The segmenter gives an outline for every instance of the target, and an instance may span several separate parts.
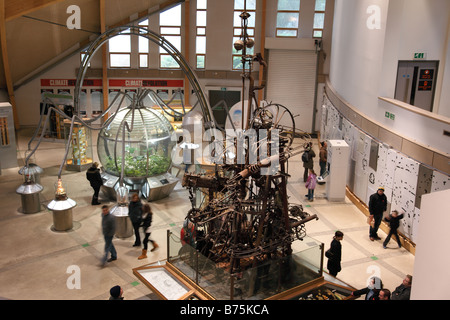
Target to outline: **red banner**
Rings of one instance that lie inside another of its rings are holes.
[[[184,80],[176,80],[154,79],[109,79],[109,87],[134,87],[132,88],[141,87],[184,87]]]
[[[41,79],[41,86],[44,87],[74,87],[76,84],[76,79]],[[87,79],[83,81],[83,86],[96,86],[101,87],[102,85],[102,79]]]
[[[150,79],[109,79],[109,87],[129,87],[133,88],[144,87],[173,87],[180,88],[184,87],[184,80]],[[74,87],[76,84],[76,79],[41,79],[41,87]],[[83,81],[83,86],[87,86],[102,87],[102,79],[87,79]]]

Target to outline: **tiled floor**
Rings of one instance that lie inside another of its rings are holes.
[[[169,197],[151,203],[154,213],[152,238],[160,244],[159,250],[148,254],[148,259],[138,260],[140,249],[131,247],[135,238],[113,239],[118,253],[118,259],[103,268],[99,267],[99,260],[103,253],[103,241],[100,224],[101,220],[100,206],[90,206],[92,191],[85,177],[85,172],[63,171],[63,181],[66,185],[69,197],[76,201],[77,205],[73,210],[74,229],[69,232],[55,232],[50,229],[53,223],[52,213],[45,207],[53,198],[55,182],[64,151],[64,144],[55,142],[43,142],[36,153],[36,163],[45,170],[40,179],[44,189],[41,195],[42,211],[34,214],[21,214],[21,198],[15,191],[24,180],[18,173],[19,168],[2,169],[0,177],[0,202],[4,206],[0,212],[0,299],[48,300],[82,300],[109,299],[109,288],[117,284],[123,286],[125,299],[158,299],[155,295],[133,275],[132,268],[166,259],[166,236],[168,228],[178,234],[187,211],[190,207],[187,191],[179,185]],[[328,247],[336,230],[344,231],[342,271],[338,275],[339,279],[356,288],[365,287],[367,279],[375,274],[380,276],[386,288],[393,290],[401,283],[405,275],[413,273],[414,256],[403,248],[398,249],[392,239],[388,249],[383,249],[381,241],[371,242],[368,237],[368,227],[365,216],[346,198],[344,202],[329,202],[325,196],[326,185],[319,185],[315,192],[315,202],[304,201],[306,192],[301,178],[303,170],[300,155],[290,159],[289,166],[291,177],[288,186],[290,202],[303,204],[309,213],[318,215],[319,220],[308,222],[306,226],[308,236],[324,243]],[[23,157],[32,130],[20,129],[17,139],[19,164],[23,163]],[[80,288],[72,288],[74,272],[73,267],[79,268]],[[96,140],[94,131],[94,160],[96,160],[95,147]],[[380,236],[384,239],[386,235],[380,231]],[[317,143],[314,147],[318,155]],[[317,159],[315,169],[319,169]],[[294,241],[293,250],[298,245]]]

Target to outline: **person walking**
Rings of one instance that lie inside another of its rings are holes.
[[[330,248],[325,254],[328,259],[327,265],[327,269],[328,269],[330,274],[335,277],[337,276],[337,273],[341,271],[341,266],[342,246],[340,242],[344,239],[343,238],[344,234],[340,231],[336,231],[330,246]]]
[[[308,142],[305,148],[305,150],[302,156],[303,168],[304,166],[303,182],[306,182],[308,177],[308,171],[309,169],[313,169],[314,162],[314,158],[316,155],[313,149],[312,148],[312,143]]]
[[[305,186],[308,190],[308,195],[307,193],[308,200],[312,202],[314,198],[314,192],[316,185],[317,181],[317,177],[313,169],[309,169],[309,175],[305,184]]]
[[[142,219],[142,204],[139,198],[139,197],[138,193],[134,193],[130,202],[128,206],[128,210],[129,210],[128,214],[133,226],[135,237],[135,241],[133,245],[133,247],[139,246],[141,245],[141,241],[139,229],[141,225]]]
[[[152,223],[152,219],[153,213],[151,209],[149,204],[144,204],[143,206],[142,221],[142,225],[145,235],[144,239],[143,240],[143,246],[142,253],[138,258],[139,260],[147,258],[147,254],[148,244],[149,240],[152,243],[153,247],[151,250],[152,252],[156,250],[159,246],[155,241],[149,238],[151,233],[150,228]]]
[[[97,205],[102,204],[98,201],[99,193],[100,189],[103,184],[103,180],[101,176],[100,171],[98,168],[99,163],[95,162],[94,162],[90,168],[86,171],[86,177],[94,191],[94,194],[91,201],[91,205]]]
[[[319,160],[320,172],[320,176],[324,176],[322,175],[326,172],[327,160],[327,142],[325,141],[323,141],[319,144],[321,144],[321,147],[319,151]]]
[[[398,236],[397,230],[400,224],[400,220],[403,219],[404,215],[403,213],[399,215],[397,210],[393,210],[390,216],[389,217],[385,217],[384,220],[389,223],[390,229],[388,235],[383,243],[383,248],[386,249],[392,235],[394,235],[396,238],[398,245],[399,249],[400,248],[402,247],[399,235]]]
[[[104,238],[105,242],[104,251],[104,255],[101,261],[101,265],[104,266],[108,262],[112,261],[117,260],[117,253],[113,243],[113,238],[115,234],[115,218],[110,212],[108,206],[104,205],[102,207],[102,231]],[[111,254],[111,256],[108,260],[108,254]]]
[[[371,241],[378,240],[382,239],[378,236],[377,232],[381,223],[384,213],[387,209],[387,198],[384,192],[384,187],[379,187],[376,193],[372,194],[369,199],[369,214],[370,212],[369,221],[370,225],[369,232],[369,237]]]

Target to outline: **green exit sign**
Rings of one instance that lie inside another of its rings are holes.
[[[418,60],[422,59],[426,59],[426,53],[422,53],[424,52],[420,53],[414,53],[414,59]]]
[[[385,117],[391,119],[391,120],[395,120],[395,114],[391,113],[386,111],[385,113]]]

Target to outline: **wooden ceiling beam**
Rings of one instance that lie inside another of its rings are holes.
[[[1,53],[3,61],[4,75],[7,87],[7,90],[10,102],[12,106],[15,129],[19,129],[20,125],[17,112],[14,92],[12,79],[10,69],[8,52],[7,47],[6,31],[5,12],[5,0],[0,0],[0,41]]]
[[[138,19],[140,19],[165,10],[177,4],[186,1],[184,0],[167,0],[146,10],[137,13]],[[23,85],[34,79],[43,73],[43,71],[35,72],[35,70],[22,79],[21,79],[19,83],[14,84],[15,91],[16,90]],[[110,26],[106,25],[106,21],[100,23],[105,26],[105,31],[112,28],[129,24],[130,23],[136,22],[136,20],[133,20],[129,17],[111,25]],[[91,39],[87,38],[84,40],[79,42],[77,49],[73,53],[80,50],[80,48],[84,48],[91,43]],[[70,54],[64,54],[61,58],[56,60],[52,65],[46,67],[45,70],[49,70],[53,66],[57,65],[66,59]],[[100,8],[100,15],[104,12],[104,8]],[[107,2],[106,0],[103,5],[106,8]],[[99,7],[103,6],[99,0]],[[107,19],[104,17],[100,16],[100,19]],[[100,31],[103,33],[104,31]]]
[[[27,14],[31,12],[35,11],[55,3],[63,1],[64,0],[9,0],[5,2],[5,21],[9,21]]]

